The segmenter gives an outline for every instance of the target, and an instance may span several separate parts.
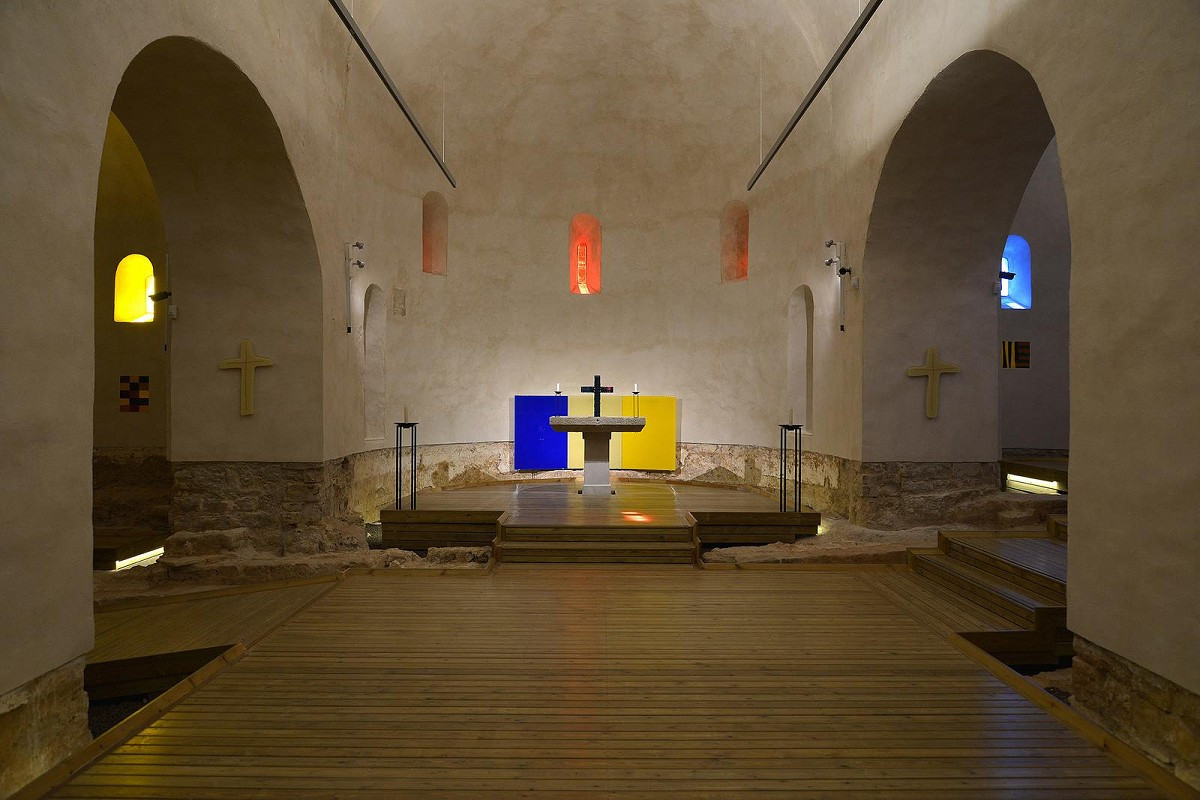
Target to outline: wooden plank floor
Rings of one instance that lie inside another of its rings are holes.
[[[205,592],[195,599],[182,596],[167,597],[153,603],[134,603],[133,607],[96,610],[95,615],[95,645],[88,657],[90,663],[240,643],[252,643],[277,626],[296,610],[330,587],[330,583],[314,583],[306,585],[277,588],[214,597]]]
[[[573,527],[618,525],[660,527],[690,527],[690,522],[677,504],[675,493],[670,485],[634,483],[617,484],[617,495],[584,495],[578,493],[578,485],[571,483],[538,484],[532,483],[515,485],[508,509],[509,517],[506,524],[511,527],[540,526]]]
[[[1148,784],[1042,712],[885,597],[853,570],[716,572],[650,567],[593,568],[504,566],[491,574],[458,581],[387,575],[349,578],[258,643],[245,657],[56,792],[59,797],[248,798],[347,797],[627,797],[690,798],[749,796],[849,798],[1145,798],[1158,796]]]

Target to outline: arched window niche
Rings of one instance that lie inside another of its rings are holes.
[[[569,284],[571,293],[580,295],[597,294],[601,293],[602,231],[600,221],[591,214],[578,213],[571,218],[569,233]]]
[[[447,275],[448,229],[448,204],[444,197],[436,191],[430,191],[424,195],[422,205],[422,271],[428,274]]]
[[[793,292],[788,302],[787,335],[787,411],[792,422],[803,425],[806,432],[811,432],[813,423],[813,334],[814,304],[812,291],[808,285],[802,285]]]
[[[364,435],[367,440],[382,439],[386,433],[386,401],[385,368],[387,314],[383,290],[373,283],[367,290],[364,300],[363,347],[363,403]]]
[[[749,209],[746,204],[739,201],[730,201],[722,209],[720,223],[721,257],[721,282],[744,281],[748,276]]]
[[[1001,282],[1000,301],[1002,309],[1027,310],[1032,307],[1031,267],[1031,251],[1027,240],[1016,234],[1010,234],[1006,241],[1001,261]]]

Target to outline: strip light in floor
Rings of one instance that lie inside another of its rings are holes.
[[[1059,485],[1057,481],[1050,481],[1024,476],[1009,473],[1006,477],[1008,482],[1024,484],[1054,491],[1059,491]]]
[[[114,571],[118,571],[141,564],[144,562],[151,563],[164,554],[164,547],[160,547],[153,550],[125,559],[116,561]]]

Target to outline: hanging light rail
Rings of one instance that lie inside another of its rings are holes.
[[[457,187],[456,181],[446,165],[444,160],[426,134],[367,40],[342,0],[328,0],[331,4],[385,86],[429,152],[435,160],[452,187]]]
[[[761,162],[747,186],[747,191],[751,190],[817,96],[883,0],[870,0],[815,82],[766,156]]]

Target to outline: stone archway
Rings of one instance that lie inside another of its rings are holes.
[[[872,208],[863,263],[865,298],[863,376],[863,484],[874,487],[853,516],[877,525],[900,526],[945,519],[947,509],[999,490],[998,298],[995,293],[999,259],[1014,216],[1039,159],[1054,136],[1054,128],[1035,80],[1021,65],[994,51],[978,50],[960,56],[932,80],[897,131],[886,156]],[[928,346],[938,347],[941,359],[962,366],[962,372],[942,379],[938,415],[931,419],[924,412],[925,384],[906,375],[906,367],[919,364]],[[926,495],[928,504],[913,500]]]
[[[169,290],[178,315],[169,322],[170,384],[169,455],[174,471],[173,531],[252,527],[277,530],[321,518],[316,499],[301,497],[321,479],[288,464],[320,462],[322,455],[322,284],[320,263],[308,212],[274,115],[253,83],[233,61],[197,39],[169,36],[147,45],[129,62],[111,105],[141,155],[156,192],[169,260],[169,275],[157,288]],[[242,414],[240,371],[217,369],[220,362],[238,357],[241,340],[250,340],[255,353],[272,360],[271,368],[256,370],[252,414]]]

